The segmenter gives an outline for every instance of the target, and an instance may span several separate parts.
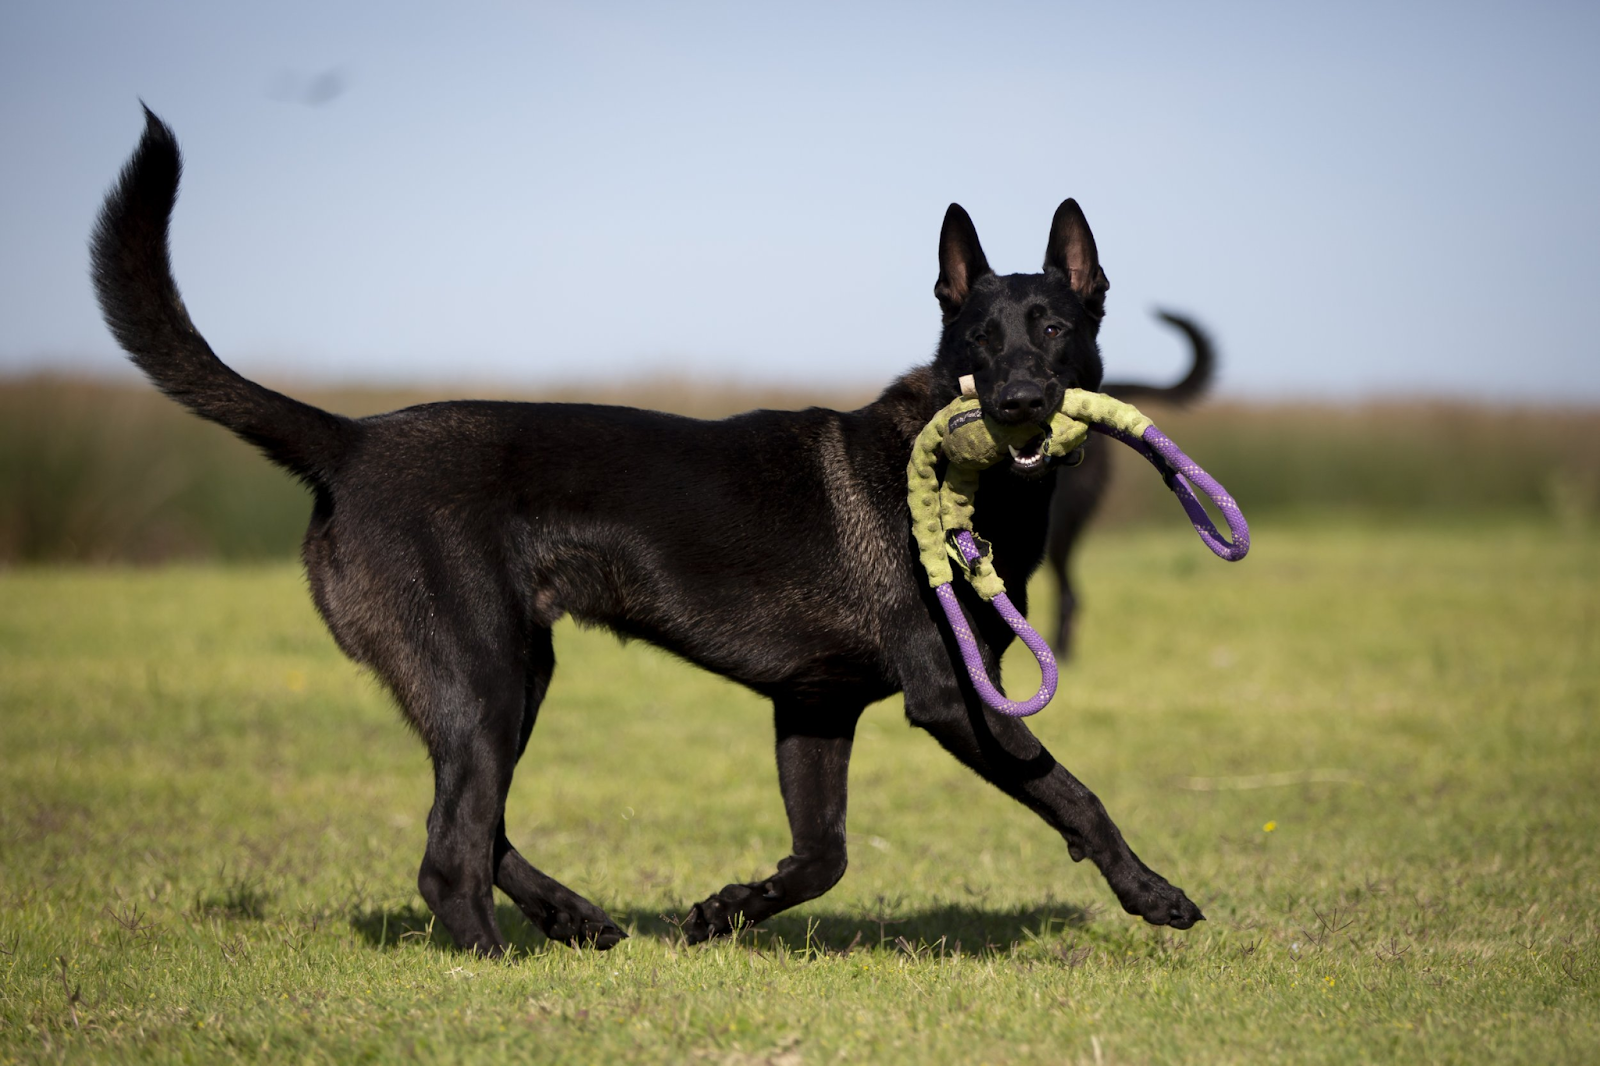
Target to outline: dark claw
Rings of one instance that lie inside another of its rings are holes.
[[[1190,928],[1197,922],[1207,920],[1197,907],[1190,903],[1187,911],[1175,906],[1169,913],[1167,924],[1174,929],[1183,930]]]

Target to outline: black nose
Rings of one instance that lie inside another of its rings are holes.
[[[1004,422],[1014,424],[1038,421],[1045,411],[1045,395],[1043,387],[1036,382],[1025,380],[1009,383],[1003,387],[998,398],[998,418]]]

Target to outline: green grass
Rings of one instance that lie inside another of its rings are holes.
[[[852,775],[852,868],[832,894],[733,941],[686,950],[667,920],[730,879],[763,874],[787,847],[763,705],[749,694],[646,649],[563,625],[556,681],[511,797],[507,824],[529,858],[608,908],[635,935],[609,954],[550,946],[503,908],[518,957],[498,965],[458,954],[434,934],[412,886],[430,794],[427,761],[381,693],[334,651],[292,566],[0,570],[0,1061],[350,1061],[824,1063],[1600,1062],[1600,536],[1580,528],[1511,521],[1477,528],[1260,523],[1252,557],[1235,568],[1213,561],[1185,530],[1116,530],[1094,538],[1081,562],[1087,606],[1080,657],[1036,729],[1102,798],[1143,857],[1189,891],[1211,920],[1184,934],[1146,927],[1119,912],[1102,881],[1033,817],[961,769],[887,702],[865,716]]]

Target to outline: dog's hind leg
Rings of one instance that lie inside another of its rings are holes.
[[[494,847],[494,882],[549,939],[575,945],[583,944],[607,950],[627,936],[603,910],[529,864],[507,839],[502,813]],[[523,753],[553,672],[555,662],[549,630],[541,630],[532,641],[522,721],[516,752],[518,759]]]
[[[1037,813],[1064,837],[1073,861],[1089,858],[1098,867],[1125,910],[1153,924],[1185,929],[1205,917],[1183,892],[1145,865],[1129,847],[1099,799],[1052,756],[1021,720],[988,711],[970,688],[958,685],[946,658],[938,667],[930,659],[920,672],[907,674],[920,679],[905,689],[906,714],[912,723],[930,732],[943,747],[997,787]]]
[[[848,769],[856,724],[864,706],[857,703],[844,709],[797,700],[781,699],[774,702],[779,780],[792,834],[792,854],[779,862],[776,873],[760,882],[729,885],[693,908],[681,927],[689,944],[732,932],[737,924],[751,924],[823,894],[843,876],[847,860],[845,831]]]
[[[460,947],[493,957],[503,954],[506,946],[493,914],[493,890],[497,885],[552,939],[610,947],[624,935],[601,910],[528,864],[511,846],[504,831],[504,807],[514,769],[526,745],[555,665],[549,630],[540,630],[531,638],[525,662],[507,654],[505,666],[484,657],[475,671],[457,665],[446,680],[434,682],[428,714],[417,717],[426,722],[435,774],[435,801],[428,820],[428,844],[417,882],[424,899]]]
[[[627,936],[602,909],[529,864],[510,843],[504,832],[502,825],[495,851],[495,883],[549,939],[575,946],[589,946],[602,950],[610,949]]]
[[[1085,444],[1082,463],[1075,467],[1062,467],[1056,474],[1056,484],[1052,497],[1045,558],[1057,589],[1057,626],[1051,646],[1058,660],[1065,662],[1072,653],[1079,604],[1072,578],[1073,550],[1097,507],[1109,481],[1109,450],[1099,446],[1100,441]]]
[[[1078,528],[1060,529],[1054,524],[1050,527],[1046,558],[1057,590],[1057,624],[1051,647],[1058,661],[1064,662],[1071,656],[1078,603],[1071,572],[1071,550],[1078,532]]]
[[[503,954],[506,945],[494,918],[495,845],[503,817],[504,802],[515,763],[524,711],[524,685],[517,671],[499,668],[435,679],[430,688],[426,712],[415,716],[426,723],[435,779],[435,798],[428,820],[428,843],[418,876],[418,888],[430,908],[461,948],[493,957]]]

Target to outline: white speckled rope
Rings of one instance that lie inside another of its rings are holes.
[[[1141,439],[1106,425],[1091,423],[1089,428],[1123,441],[1146,457],[1161,473],[1185,510],[1202,541],[1217,555],[1227,561],[1238,561],[1248,553],[1250,542],[1248,525],[1237,504],[1224,487],[1208,474],[1153,425],[1147,427]],[[1195,495],[1197,486],[1222,513],[1232,535],[1232,543],[1224,539]]]
[[[1026,701],[1011,701],[990,682],[975,636],[955,595],[952,582],[946,582],[934,588],[959,648],[970,678],[986,705],[999,713],[1012,717],[1025,717],[1036,713],[1048,704],[1058,689],[1058,667],[1049,646],[1002,591],[993,600],[996,610],[1034,655],[1041,669],[1041,685],[1035,695]],[[969,566],[982,555],[971,532],[963,529],[955,535],[954,542]]]

